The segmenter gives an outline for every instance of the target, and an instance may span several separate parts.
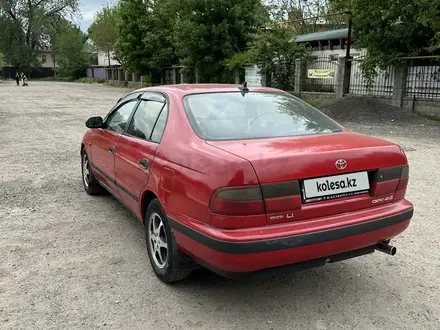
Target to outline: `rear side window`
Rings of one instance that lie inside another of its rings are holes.
[[[343,131],[339,125],[316,109],[295,97],[280,93],[250,92],[243,95],[239,92],[225,92],[223,93],[210,93],[189,95],[184,98],[184,107],[194,131],[202,138],[208,140],[230,140],[267,138],[322,134]]]

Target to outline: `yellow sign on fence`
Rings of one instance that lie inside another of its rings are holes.
[[[317,79],[333,79],[335,75],[335,71],[331,69],[308,69],[308,78]]]

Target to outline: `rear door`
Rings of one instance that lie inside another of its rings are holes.
[[[166,123],[168,115],[168,107],[164,98],[161,94],[155,93],[147,93],[142,96],[142,99],[124,135],[120,138],[115,160],[116,178],[120,195],[123,200],[133,211],[137,210],[139,200],[140,196],[150,177],[150,170],[152,166],[157,148],[162,136]]]
[[[107,116],[104,128],[96,130],[91,147],[92,153],[92,165],[98,178],[110,189],[115,193],[117,193],[116,183],[115,160],[115,155],[117,146],[122,135],[135,108],[139,101],[136,99],[132,99],[120,104]]]

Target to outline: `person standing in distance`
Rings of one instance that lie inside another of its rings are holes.
[[[20,83],[20,76],[18,72],[16,72],[15,80],[16,80],[17,87],[19,87]]]

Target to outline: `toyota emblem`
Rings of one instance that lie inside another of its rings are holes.
[[[344,170],[347,166],[347,161],[343,159],[340,159],[335,162],[335,164],[336,168],[340,170]]]

